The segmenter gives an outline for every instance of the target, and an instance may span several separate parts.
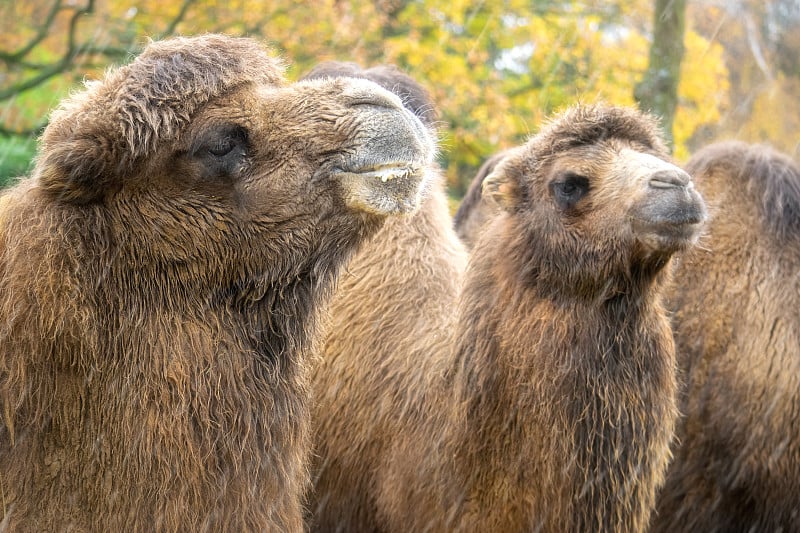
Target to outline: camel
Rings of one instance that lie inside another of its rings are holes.
[[[694,155],[686,165],[713,213],[702,243],[685,254],[676,265],[676,283],[668,295],[669,307],[674,310],[674,324],[679,366],[684,384],[680,406],[683,415],[677,426],[678,445],[658,502],[653,531],[758,532],[795,531],[800,523],[800,367],[800,319],[797,312],[800,300],[800,168],[791,158],[767,146],[728,140],[707,146]]]
[[[428,185],[418,213],[408,216],[391,218],[355,255],[340,278],[330,306],[331,318],[320,364],[313,371],[313,389],[317,397],[314,407],[314,462],[311,470],[315,480],[309,503],[311,530],[365,531],[376,526],[357,517],[371,496],[368,485],[339,493],[337,485],[325,486],[328,480],[339,480],[354,475],[347,481],[355,486],[370,481],[360,472],[379,468],[379,456],[367,455],[370,448],[382,451],[394,437],[392,430],[400,430],[402,412],[397,405],[385,400],[383,384],[371,381],[375,372],[393,372],[392,367],[403,369],[404,373],[391,376],[398,391],[426,391],[433,376],[425,375],[426,365],[420,365],[418,373],[393,357],[423,358],[446,352],[453,316],[452,302],[456,300],[462,274],[466,267],[466,252],[451,227],[443,174],[436,168],[428,167]],[[427,91],[412,78],[392,65],[379,65],[364,69],[354,63],[326,62],[314,67],[302,79],[320,79],[345,76],[369,79],[397,93],[408,108],[417,114],[435,136],[436,109]],[[349,446],[349,438],[336,419],[339,414],[366,431],[373,425],[387,428],[383,434],[365,438],[381,439],[380,447],[364,446],[366,441],[358,441],[362,448],[343,455],[334,453]],[[371,410],[351,411],[347,381],[336,383],[336,375],[365,386],[358,392],[358,400],[371,405]],[[403,393],[409,409],[421,409],[425,404],[425,398]],[[356,513],[346,517],[338,515],[351,509]],[[372,354],[382,354],[377,361]]]
[[[140,56],[65,100],[53,114],[43,134],[33,174],[0,197],[0,453],[1,531],[303,531],[303,495],[307,488],[310,441],[309,372],[318,349],[322,319],[337,276],[358,246],[378,231],[387,217],[416,211],[423,197],[436,148],[431,132],[390,92],[367,80],[339,79],[287,83],[281,61],[255,40],[213,34],[151,42]]]
[[[489,201],[484,201],[482,195],[482,188],[483,180],[491,174],[499,163],[506,155],[506,151],[501,151],[492,155],[482,164],[461,201],[453,219],[453,223],[456,233],[468,249],[472,248],[477,240],[479,232],[487,225],[489,220],[497,210],[497,206]]]
[[[331,306],[333,325],[324,342],[323,365],[314,373],[316,466],[310,528],[320,531],[644,531],[653,508],[656,488],[662,483],[677,415],[674,343],[661,295],[670,275],[671,256],[695,244],[706,217],[705,206],[687,174],[670,163],[654,119],[630,109],[598,105],[567,109],[524,145],[510,150],[484,183],[484,192],[499,209],[479,238],[463,271],[463,253],[442,204],[423,206],[415,219],[438,209],[437,226],[418,224],[418,242],[406,232],[398,240],[388,224],[352,260]]]

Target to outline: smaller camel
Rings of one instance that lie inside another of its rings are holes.
[[[11,531],[303,531],[302,499],[309,481],[309,371],[321,334],[319,322],[339,272],[360,244],[377,232],[388,216],[413,212],[420,204],[436,148],[429,130],[390,92],[367,80],[333,79],[287,84],[280,60],[254,40],[208,35],[152,42],[139,57],[61,103],[44,132],[33,174],[0,198],[0,529]]]
[[[668,471],[666,483],[659,496],[653,531],[753,532],[796,531],[800,525],[800,304],[800,167],[789,157],[769,147],[730,141],[710,145],[693,156],[685,168],[696,177],[697,186],[708,202],[712,216],[701,245],[687,252],[677,265],[675,283],[667,299],[673,311],[678,360],[685,387],[681,399],[675,458]]]
[[[477,241],[466,272],[451,267],[445,274],[463,279],[463,285],[442,282],[440,271],[426,268],[417,276],[404,278],[405,267],[417,250],[389,239],[372,241],[357,255],[358,277],[332,308],[335,327],[325,340],[325,369],[314,376],[320,400],[315,412],[320,469],[315,480],[314,528],[323,531],[592,531],[637,532],[645,530],[667,465],[677,411],[674,345],[661,294],[669,276],[671,257],[696,242],[706,216],[705,206],[687,174],[670,163],[654,119],[630,109],[600,105],[571,107],[523,146],[511,150],[484,182],[484,192],[499,209]],[[425,251],[428,264],[447,261],[449,241],[435,237]],[[438,229],[452,236],[452,227]]]

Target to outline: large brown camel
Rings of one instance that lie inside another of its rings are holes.
[[[436,147],[430,133],[395,95],[366,80],[337,79],[287,84],[280,62],[253,40],[210,35],[151,43],[139,57],[61,103],[44,132],[33,175],[0,197],[0,460],[1,530],[16,531],[302,531],[302,496],[308,485],[310,356],[318,349],[320,316],[339,271],[359,245],[378,230],[387,216],[417,209]]]
[[[674,289],[669,293],[668,304],[673,310],[678,361],[685,385],[680,406],[683,415],[677,427],[678,445],[663,489],[659,495],[654,531],[753,532],[791,532],[800,529],[800,307],[800,168],[790,157],[766,146],[724,141],[704,148],[686,163],[712,213],[706,237],[677,263]]]

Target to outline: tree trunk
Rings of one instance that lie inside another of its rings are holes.
[[[677,90],[680,78],[680,67],[684,52],[684,43],[686,0],[655,0],[653,40],[650,50],[648,68],[642,80],[634,89],[634,96],[641,109],[651,112],[660,117],[666,138],[671,146],[673,145],[673,124],[677,103]]]

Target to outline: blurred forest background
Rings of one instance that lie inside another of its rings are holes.
[[[607,1],[483,0],[373,0],[296,2],[287,0],[0,0],[0,186],[29,170],[37,139],[50,110],[85,79],[99,78],[108,66],[128,62],[149,39],[209,32],[256,36],[270,43],[288,62],[288,77],[294,80],[320,61],[330,59],[354,61],[366,67],[381,63],[396,64],[428,88],[440,110],[442,146],[441,159],[453,198],[461,196],[483,160],[496,151],[523,142],[548,115],[572,103],[598,100],[653,109],[664,116],[664,127],[674,141],[674,155],[680,163],[700,146],[724,137],[768,143],[798,158],[800,135],[800,0],[625,0]],[[674,106],[660,101],[674,91]]]

